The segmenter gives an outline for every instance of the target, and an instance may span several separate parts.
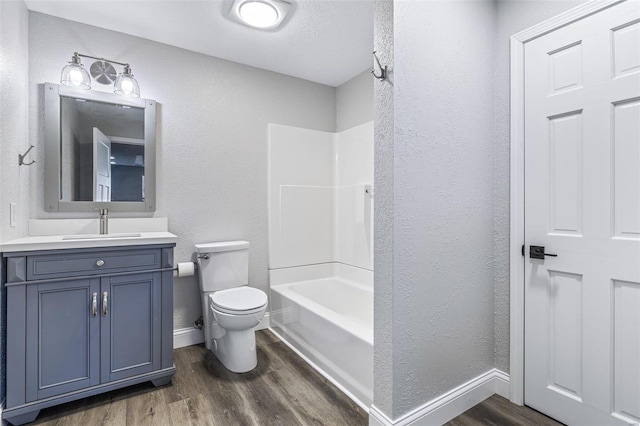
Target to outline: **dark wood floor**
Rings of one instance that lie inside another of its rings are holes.
[[[258,367],[254,371],[243,374],[232,373],[225,369],[214,356],[201,345],[182,348],[174,351],[177,372],[171,384],[160,388],[154,388],[149,382],[43,410],[33,425],[115,425],[294,425],[317,425],[364,426],[368,424],[368,415],[322,376],[313,369],[268,331],[257,332]],[[482,425],[553,426],[560,424],[527,407],[519,407],[498,396],[493,396],[449,422],[447,426],[478,426]]]
[[[561,426],[562,424],[530,408],[513,404],[508,400],[498,395],[494,395],[447,423],[446,426],[489,426],[487,425],[504,426]]]
[[[50,408],[42,411],[34,424],[47,425],[216,425],[362,425],[368,424],[368,416],[363,410],[307,364],[267,330],[257,332],[258,367],[251,372],[243,374],[231,373],[222,366],[212,353],[201,345],[182,348],[174,351],[175,364],[177,371],[171,384],[160,388],[154,388],[150,383],[146,383]]]

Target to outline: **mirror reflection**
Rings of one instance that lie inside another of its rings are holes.
[[[144,120],[145,112],[144,108],[100,102],[91,100],[60,96],[61,177],[60,200],[65,201],[145,201],[145,183]]]

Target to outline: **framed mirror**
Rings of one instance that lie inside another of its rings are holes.
[[[109,93],[78,89],[51,83],[44,83],[45,194],[45,211],[88,212],[101,208],[117,211],[142,212],[155,210],[156,101],[138,98],[128,98]]]

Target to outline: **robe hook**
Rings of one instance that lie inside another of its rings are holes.
[[[28,166],[34,164],[35,162],[35,160],[27,163],[27,162],[24,161],[26,156],[28,155],[28,153],[35,147],[32,145],[30,145],[29,149],[23,154],[22,155],[20,154],[18,155],[19,159],[19,166],[26,165]]]
[[[376,78],[383,81],[386,80],[387,76],[387,66],[382,66],[376,54],[376,51],[373,51],[373,54],[378,66],[380,69],[380,75],[377,75],[373,69],[371,72],[374,76]]]

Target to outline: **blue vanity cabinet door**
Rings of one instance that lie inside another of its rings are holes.
[[[99,347],[100,315],[93,313],[93,294],[98,295],[100,290],[100,278],[95,278],[69,280],[30,285],[26,286],[26,351],[25,355],[26,403],[94,386],[100,384],[100,375],[99,364],[100,358]]]
[[[160,272],[148,272],[101,278],[101,298],[100,302],[101,328],[101,382],[106,383],[154,371],[161,369],[162,286],[162,276]]]

